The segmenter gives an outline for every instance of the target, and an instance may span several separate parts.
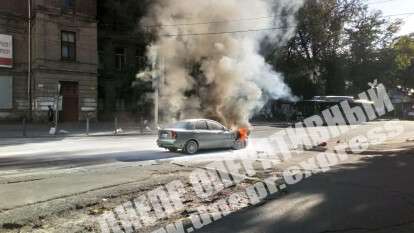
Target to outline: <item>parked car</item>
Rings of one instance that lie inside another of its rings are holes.
[[[215,149],[228,148],[239,149],[245,147],[247,143],[247,138],[242,140],[238,132],[229,130],[221,124],[215,121],[206,119],[192,119],[177,122],[164,128],[159,131],[159,136],[157,142],[158,146],[169,150],[170,151],[175,152],[179,150],[189,154],[194,154],[203,149]]]

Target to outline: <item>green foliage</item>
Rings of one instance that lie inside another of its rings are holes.
[[[405,70],[412,66],[412,62],[414,58],[414,35],[412,36],[404,36],[399,38],[393,46],[394,49],[396,53],[396,59],[395,61],[399,71],[404,70]]]
[[[401,25],[401,20],[391,20],[383,16],[381,12],[370,12],[363,0],[308,0],[297,14],[298,26],[295,35],[285,46],[273,48],[273,53],[267,56],[269,62],[285,74],[287,80],[296,95],[307,98],[317,94],[351,95],[367,88],[367,83],[375,79],[391,85],[409,84],[408,77],[412,72],[413,50],[413,37],[403,37],[393,44],[393,40]]]
[[[403,36],[397,39],[393,45],[393,49],[395,56],[394,60],[395,66],[395,75],[399,85],[405,88],[413,88],[414,86],[414,34],[407,36]]]

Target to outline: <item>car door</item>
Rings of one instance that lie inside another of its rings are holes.
[[[213,121],[207,121],[208,128],[211,135],[211,139],[212,147],[217,148],[222,148],[231,147],[230,143],[231,139],[231,134],[225,128],[225,127],[218,123]]]
[[[207,122],[204,120],[199,120],[194,123],[194,129],[195,135],[198,141],[199,145],[200,148],[205,149],[212,148],[213,145],[211,141],[211,135],[208,129]]]

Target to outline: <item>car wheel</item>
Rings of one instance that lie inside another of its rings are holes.
[[[177,152],[179,150],[176,148],[169,148],[167,149],[171,152]]]
[[[187,142],[184,149],[185,153],[190,154],[194,154],[198,152],[199,147],[196,141],[195,141],[192,140]]]

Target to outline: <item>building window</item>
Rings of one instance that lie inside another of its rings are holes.
[[[76,0],[63,0],[64,2],[64,8],[69,9],[75,8],[74,7],[74,1]]]
[[[62,60],[66,60],[75,61],[76,59],[76,34],[73,32],[62,31],[61,38],[61,46],[62,50],[61,52]]]
[[[126,53],[125,48],[117,48],[114,50],[115,62],[115,68],[119,70],[122,70],[126,68]]]

